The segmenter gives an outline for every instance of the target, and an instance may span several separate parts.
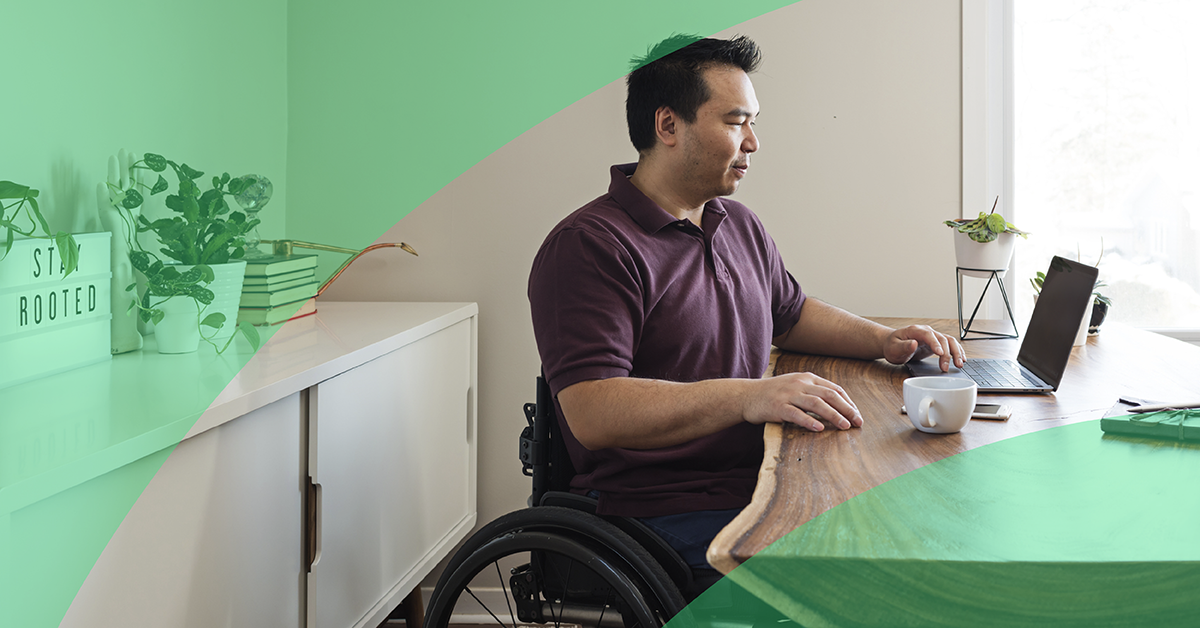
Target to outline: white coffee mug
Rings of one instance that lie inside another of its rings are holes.
[[[910,377],[904,381],[903,394],[909,419],[918,430],[929,433],[957,433],[969,422],[976,402],[977,386],[974,381],[962,378],[936,377]]]

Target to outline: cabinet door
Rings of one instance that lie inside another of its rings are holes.
[[[310,392],[309,472],[317,489],[317,555],[309,576],[308,628],[346,628],[357,625],[374,627],[402,599],[474,523],[475,505],[474,485],[473,322],[470,318],[321,383]]]
[[[302,500],[304,480],[300,438],[302,422],[299,392],[227,423],[181,442],[163,463],[101,554],[66,614],[61,626],[301,627],[303,579],[302,550]]]

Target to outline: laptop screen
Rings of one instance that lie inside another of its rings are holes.
[[[1034,309],[1018,357],[1018,362],[1033,372],[1056,389],[1066,368],[1072,346],[1093,291],[1098,274],[1097,268],[1055,256],[1052,260]]]

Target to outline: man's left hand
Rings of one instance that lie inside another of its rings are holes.
[[[893,331],[885,340],[884,358],[891,363],[898,364],[920,360],[932,355],[940,355],[940,367],[943,372],[947,372],[952,359],[955,367],[962,367],[965,355],[963,349],[957,339],[938,332],[926,325],[913,325]]]

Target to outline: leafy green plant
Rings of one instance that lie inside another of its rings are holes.
[[[0,260],[4,259],[10,251],[18,234],[25,237],[41,239],[51,239],[55,241],[64,262],[65,269],[63,277],[70,275],[78,266],[78,246],[72,235],[62,231],[52,235],[48,224],[41,212],[37,200],[39,190],[10,181],[0,181],[0,228],[4,228],[6,232],[3,251],[0,255]],[[23,228],[18,222],[23,210],[28,225]],[[5,206],[4,200],[15,201]]]
[[[1106,306],[1112,306],[1112,300],[1098,291],[1101,287],[1107,287],[1106,283],[1098,279],[1095,283],[1093,292],[1094,302],[1098,304],[1103,304]],[[1045,279],[1045,272],[1038,271],[1035,277],[1030,279],[1036,295],[1040,295],[1041,290]]]
[[[977,219],[967,219],[947,220],[944,224],[955,228],[958,232],[966,234],[975,242],[986,243],[994,241],[1003,233],[1011,233],[1027,239],[1028,233],[1016,228],[1013,224],[1006,221],[1002,215],[995,212],[998,201],[998,196],[990,213],[985,214],[981,211]]]
[[[166,197],[166,206],[180,215],[151,221],[146,216],[137,216],[136,233],[153,231],[162,245],[160,253],[183,264],[219,264],[242,258],[245,254],[244,243],[246,234],[259,224],[259,219],[248,220],[244,213],[231,209],[224,196],[239,194],[254,182],[245,178],[232,179],[228,173],[212,177],[212,188],[202,192],[196,181],[204,176],[202,172],[152,153],[146,153],[141,161],[134,163],[132,167],[162,173],[169,167],[175,172],[178,182],[178,192]],[[128,189],[120,190],[109,184],[122,207],[128,210],[136,209],[144,203],[144,197],[135,178]],[[147,189],[150,195],[161,193],[170,188],[166,179],[160,173],[155,184]],[[134,238],[131,247],[142,250]]]
[[[201,330],[201,337],[222,352],[228,347],[234,336],[221,348],[211,340],[227,321],[222,313],[203,314],[215,297],[207,287],[215,277],[210,265],[226,263],[244,257],[245,235],[261,222],[256,219],[248,220],[244,213],[231,210],[224,196],[239,194],[254,182],[246,178],[232,179],[228,173],[212,177],[212,187],[202,192],[197,182],[205,173],[153,153],[147,153],[131,167],[160,173],[151,187],[132,177],[128,188],[122,189],[109,183],[115,201],[126,211],[122,214],[127,222],[131,264],[146,277],[146,290],[141,299],[132,302],[129,309],[137,308],[143,322],[161,322],[165,312],[154,306],[170,298],[192,298],[197,304],[197,323]],[[135,222],[132,211],[144,205],[146,191],[152,196],[169,190],[169,183],[162,174],[169,166],[178,180],[178,193],[167,195],[165,205],[179,215],[152,221],[143,215],[138,215]],[[135,234],[154,232],[161,246],[159,252],[169,259],[193,267],[182,272],[140,245]],[[261,342],[254,326],[242,321],[237,328],[256,350]],[[213,328],[213,333],[205,335],[203,327]],[[136,284],[131,284],[125,291],[136,291]]]

